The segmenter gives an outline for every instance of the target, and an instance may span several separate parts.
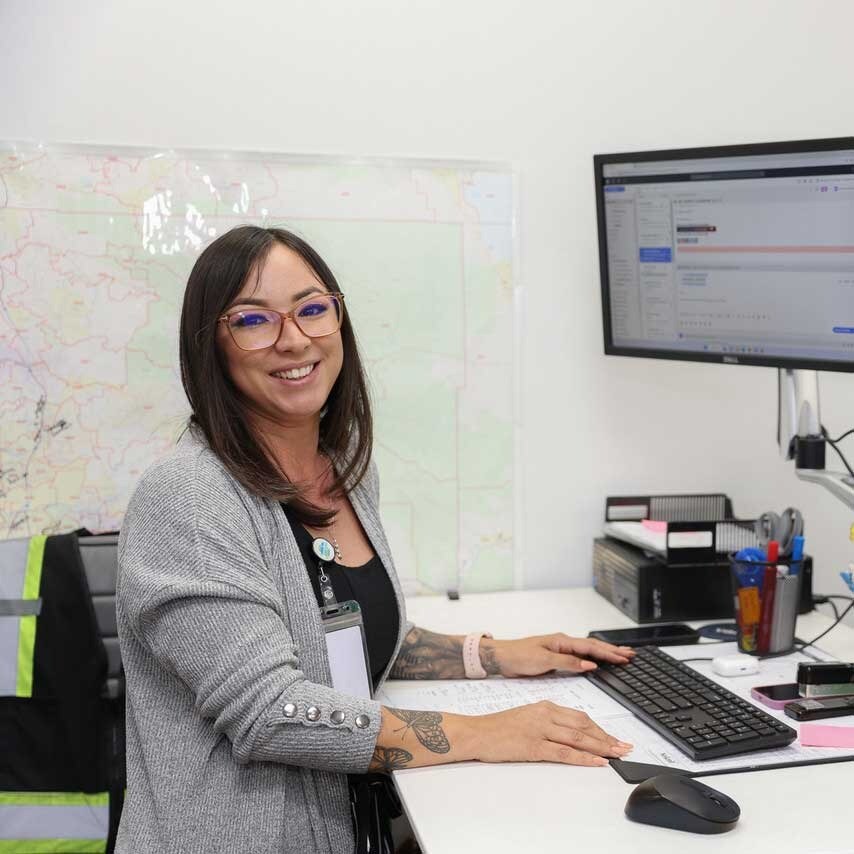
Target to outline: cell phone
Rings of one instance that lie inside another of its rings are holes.
[[[811,698],[802,698],[798,701],[785,704],[784,711],[786,715],[798,721],[807,721],[830,717],[854,715],[854,696],[847,696],[820,700]]]
[[[797,683],[786,683],[783,684],[755,687],[751,689],[751,696],[755,699],[767,706],[773,709],[778,710],[784,709],[785,705],[795,700],[803,699],[799,692],[799,687]]]
[[[618,645],[634,647],[690,644],[698,642],[700,632],[683,623],[668,624],[645,625],[626,629],[616,629],[594,630],[588,633],[588,637],[594,638]]]

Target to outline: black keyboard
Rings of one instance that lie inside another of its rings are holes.
[[[584,675],[594,683],[694,760],[704,760],[764,749],[786,746],[797,737],[796,731],[655,647],[636,648],[636,655],[628,665],[599,664],[598,669]]]

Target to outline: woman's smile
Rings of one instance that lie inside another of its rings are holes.
[[[283,381],[290,385],[305,384],[312,378],[316,377],[315,367],[320,363],[316,361],[306,364],[288,368],[284,368],[271,372],[271,376],[280,381]]]

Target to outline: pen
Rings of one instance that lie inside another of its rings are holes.
[[[796,535],[793,539],[793,543],[791,557],[790,572],[795,575],[799,574],[804,550],[804,537],[801,535]]]

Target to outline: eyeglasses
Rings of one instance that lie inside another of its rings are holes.
[[[257,308],[231,312],[219,318],[219,322],[225,323],[236,346],[244,350],[256,350],[270,347],[278,341],[285,319],[291,319],[303,334],[311,339],[332,335],[339,330],[342,324],[344,307],[342,293],[318,293],[309,296],[299,302],[288,312]]]

